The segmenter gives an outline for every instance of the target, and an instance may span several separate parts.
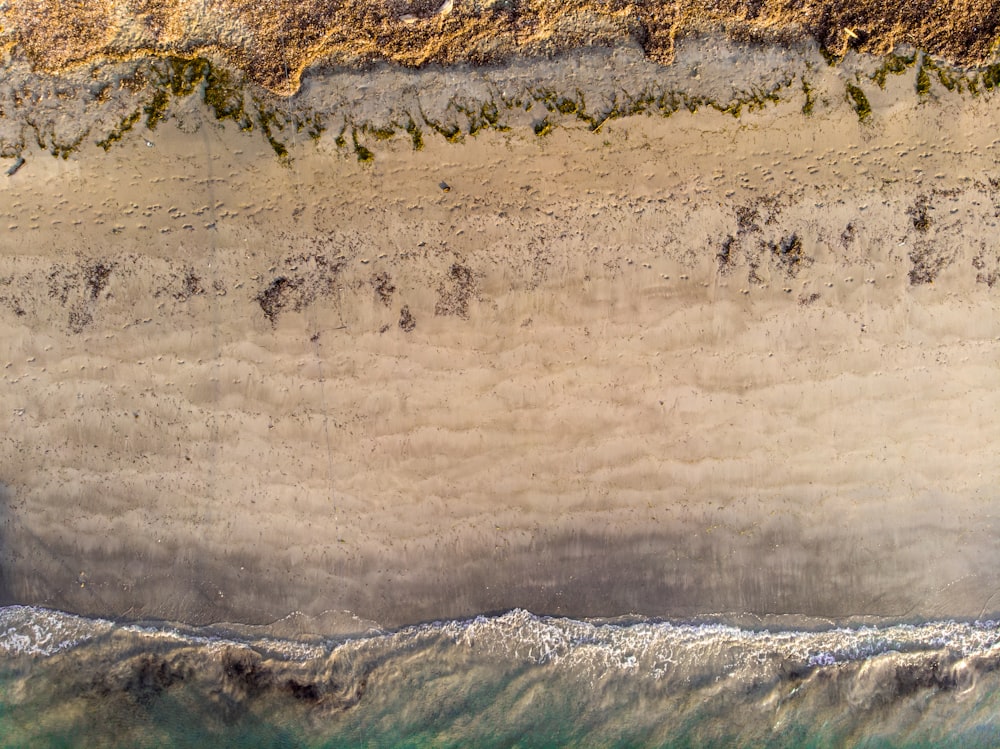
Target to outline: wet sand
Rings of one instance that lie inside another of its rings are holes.
[[[54,159],[41,153],[0,184],[0,442],[2,598],[89,614],[205,621],[268,622],[290,613],[345,612],[386,626],[516,608],[572,616],[796,615],[831,619],[977,617],[1000,611],[995,537],[1000,347],[996,99],[935,90],[933,98],[916,98],[911,75],[890,81],[868,122],[833,93],[812,118],[791,100],[737,118],[713,111],[615,119],[595,133],[566,121],[542,138],[526,128],[480,134],[455,144],[430,136],[420,152],[400,137],[380,145],[373,164],[363,164],[327,139],[298,141],[284,164],[265,141],[189,113],[130,135],[114,148]]]

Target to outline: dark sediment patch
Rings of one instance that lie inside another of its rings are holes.
[[[407,304],[400,309],[399,326],[404,332],[409,333],[415,329],[416,325],[416,320]]]
[[[460,263],[453,263],[449,268],[447,278],[440,285],[438,291],[438,300],[435,307],[435,314],[439,316],[457,316],[463,318],[468,318],[470,302],[478,294],[478,286],[475,275],[470,268]]]
[[[930,242],[919,242],[908,254],[911,264],[911,268],[908,274],[910,284],[914,286],[933,283],[941,272],[954,261],[955,251]]]
[[[929,197],[925,195],[919,196],[914,205],[906,211],[911,220],[914,229],[921,233],[927,233],[932,225],[932,220],[930,216],[930,211],[932,207]]]
[[[391,277],[387,272],[383,271],[372,276],[371,280],[371,284],[377,298],[381,304],[387,307],[391,305],[396,288],[393,284]]]
[[[332,260],[325,255],[317,253],[305,253],[285,257],[282,263],[285,270],[282,274],[275,276],[254,298],[267,319],[274,325],[285,311],[301,312],[320,298],[331,295],[336,290],[336,282],[343,265],[342,259]]]
[[[776,264],[789,279],[797,276],[802,267],[806,267],[812,264],[813,259],[805,254],[802,239],[796,232],[776,242],[768,243],[772,262]]]

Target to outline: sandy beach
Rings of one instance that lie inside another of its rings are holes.
[[[779,101],[735,116],[711,109],[611,119],[596,132],[568,115],[539,136],[527,120],[450,143],[430,130],[420,151],[403,134],[371,145],[371,164],[324,136],[292,135],[286,160],[266,140],[182,103],[153,131],[139,124],[117,144],[54,158],[29,143],[22,168],[0,181],[0,482],[1,599],[105,616],[263,623],[298,611],[348,629],[368,621],[384,626],[509,609],[576,616],[893,618],[979,617],[1000,611],[1000,553],[995,542],[1000,351],[997,130],[1000,100],[934,86],[929,96],[915,93],[915,66],[880,88],[864,78],[873,113],[863,118],[842,92],[853,68],[828,68],[814,51],[810,73],[818,110],[807,116],[798,78]],[[551,63],[554,76],[591,68],[572,54]],[[445,74],[428,71],[422,102],[433,100]],[[311,80],[312,93],[347,83]]]

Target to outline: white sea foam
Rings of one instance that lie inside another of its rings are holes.
[[[454,744],[477,745],[506,731],[512,741],[537,730],[558,734],[565,745],[611,745],[626,736],[634,746],[662,746],[677,738],[694,745],[799,746],[805,734],[817,745],[841,745],[864,732],[893,737],[901,725],[912,734],[914,694],[921,706],[917,745],[952,731],[975,732],[992,726],[1000,703],[997,668],[1000,663],[1000,627],[995,623],[936,622],[804,631],[753,630],[720,624],[687,624],[655,621],[605,622],[538,616],[519,609],[497,616],[424,624],[347,639],[301,642],[267,633],[146,623],[121,624],[28,607],[0,608],[0,659],[32,658],[30,667],[0,669],[0,689],[10,705],[61,704],[83,698],[88,709],[105,710],[116,730],[127,724],[141,737],[148,711],[122,714],[122,705],[151,704],[168,693],[206,707],[203,713],[163,728],[187,736],[192,720],[206,736],[217,735],[220,705],[234,708],[228,715],[258,715],[287,708],[297,721],[306,710],[323,746],[350,743],[360,725],[368,732],[384,726],[384,715],[396,716],[389,732],[441,734]],[[59,710],[57,715],[72,718],[74,710]]]
[[[29,655],[34,656],[50,656],[77,646],[109,632],[114,628],[114,623],[101,619],[91,619],[42,608],[20,606],[0,607],[0,655],[9,656]]]
[[[418,649],[443,640],[474,655],[513,665],[531,665],[567,669],[595,680],[615,674],[635,674],[659,680],[688,682],[725,677],[740,683],[778,677],[793,670],[805,671],[872,659],[887,654],[945,653],[951,660],[1000,652],[1000,629],[995,622],[965,623],[950,621],[913,625],[903,624],[880,627],[836,628],[818,632],[751,630],[720,624],[676,624],[668,622],[595,623],[564,618],[542,617],[517,609],[504,615],[426,624],[338,644],[332,649],[346,655],[372,649],[387,653]]]
[[[250,646],[267,657],[291,661],[305,661],[339,655],[404,652],[441,644],[462,649],[470,655],[518,665],[565,667],[598,678],[611,672],[641,674],[657,679],[685,679],[713,676],[757,678],[789,668],[827,668],[891,653],[910,654],[942,650],[955,659],[1000,651],[1000,626],[995,622],[964,623],[951,621],[832,629],[816,632],[753,630],[718,624],[680,624],[656,621],[642,621],[626,624],[593,622],[535,615],[520,609],[502,615],[425,624],[344,640],[300,642],[285,638],[229,636],[216,630],[155,624],[117,624],[34,607],[14,606],[0,609],[0,656],[51,656],[110,634],[217,650],[235,645]]]

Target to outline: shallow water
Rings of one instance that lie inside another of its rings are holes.
[[[1000,624],[947,622],[802,631],[751,630],[718,624],[684,624],[652,621],[596,622],[540,617],[518,609],[500,616],[434,623],[356,637],[287,639],[265,634],[151,624],[118,624],[29,607],[0,608],[0,747],[279,746],[283,747],[554,746],[1000,746]]]

